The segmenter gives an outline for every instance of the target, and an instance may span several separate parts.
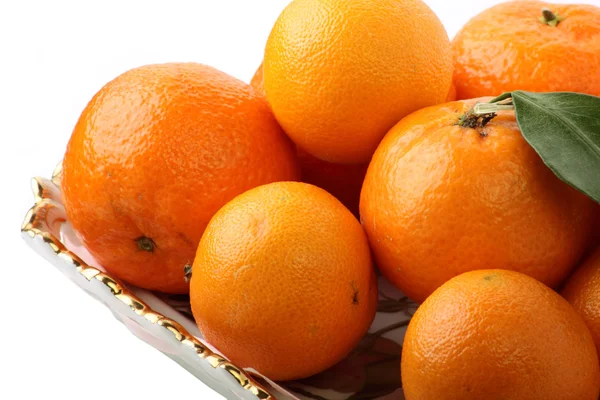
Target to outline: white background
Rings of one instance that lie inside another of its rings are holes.
[[[0,164],[3,181],[0,197],[3,220],[0,224],[0,308],[0,357],[2,398],[33,399],[59,396],[63,399],[108,399],[116,393],[122,398],[191,398],[211,400],[221,398],[168,358],[135,338],[99,303],[89,297],[28,248],[20,238],[19,226],[32,201],[29,182],[32,175],[48,176],[63,154],[72,129],[82,109],[99,88],[122,72],[144,64],[177,61],[191,61],[209,64],[248,82],[261,61],[264,45],[272,25],[289,0],[252,1],[248,0],[133,1],[0,0]],[[451,38],[471,16],[500,1],[427,0],[443,21]],[[578,2],[600,5],[600,0],[581,0]]]

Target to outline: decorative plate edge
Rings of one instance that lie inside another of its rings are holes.
[[[49,231],[45,218],[50,209],[63,206],[51,196],[58,191],[48,185],[54,185],[59,188],[62,169],[62,162],[55,169],[50,180],[38,177],[32,179],[32,189],[35,202],[26,215],[20,231],[32,238],[40,237],[46,245],[50,247],[54,254],[66,262],[73,265],[77,272],[88,281],[95,279],[105,285],[116,299],[128,306],[138,315],[168,331],[175,339],[195,351],[196,355],[215,369],[222,369],[232,376],[237,384],[254,395],[259,400],[275,400],[275,398],[242,369],[238,367],[225,358],[211,351],[199,341],[177,322],[162,315],[154,310],[132,293],[117,279],[108,274],[88,265],[76,255],[67,249],[65,245]]]

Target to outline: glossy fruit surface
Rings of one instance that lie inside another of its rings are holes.
[[[264,60],[264,80],[267,97],[276,117],[286,132],[297,145],[319,159],[335,163],[356,164],[367,163],[386,132],[403,117],[415,110],[442,102],[446,99],[452,78],[452,60],[449,39],[442,24],[432,10],[421,0],[294,0],[281,14],[268,39]]]
[[[566,282],[561,292],[562,296],[573,305],[573,306],[583,317],[586,323],[590,329],[597,347],[600,351],[600,247],[598,247],[581,265]]]
[[[497,5],[472,18],[455,37],[452,44],[455,65],[454,80],[457,90],[458,99],[467,99],[485,96],[496,96],[508,91],[521,90],[539,92],[567,91],[584,93],[600,96],[600,79],[590,78],[600,76],[600,8],[592,5],[554,4],[537,1],[509,1]],[[544,7],[561,20],[554,26],[540,21]]]
[[[557,178],[523,137],[516,122],[514,112],[501,112],[484,127],[467,128],[458,123],[478,100],[471,100],[444,104],[421,110],[405,118],[388,133],[375,154],[368,170],[361,195],[360,214],[379,268],[388,279],[415,301],[421,302],[437,288],[452,277],[471,270],[503,268],[525,273],[552,287],[559,285],[574,268],[588,246],[595,206],[593,201]]]
[[[403,387],[406,400],[471,400],[488,399],[521,400],[558,399],[565,400],[597,400],[600,389],[600,368],[592,337],[583,320],[567,302],[552,290],[528,276],[511,271],[499,270],[471,271],[454,278],[435,291],[419,308],[409,324],[403,347],[401,368]]]
[[[368,167],[368,163],[362,164],[339,164],[327,162],[319,159],[297,147],[297,152],[300,165],[303,182],[309,183],[319,187],[327,191],[343,203],[357,218],[359,214],[359,206],[360,194],[366,171]],[[251,81],[251,86],[258,92],[264,94],[263,65],[262,63],[257,70]],[[448,95],[449,99],[456,94],[451,91]]]
[[[192,262],[200,238],[209,220],[220,207],[237,195],[256,186],[276,181],[299,179],[299,171],[293,145],[283,133],[264,98],[246,84],[210,67],[192,63],[151,65],[130,70],[104,86],[87,105],[74,130],[65,154],[62,187],[67,215],[85,246],[103,267],[125,281],[144,288],[172,293],[184,293],[189,290],[182,271],[185,265]]]
[[[366,237],[358,221],[339,201],[322,189],[304,183],[280,182],[255,188],[237,197],[221,209],[211,221],[200,243],[194,263],[190,292],[192,310],[196,321],[205,338],[239,366],[253,368],[274,380],[288,380],[308,377],[329,368],[344,358],[365,334],[374,317],[377,303],[377,282]]]

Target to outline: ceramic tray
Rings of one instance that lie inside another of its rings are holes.
[[[416,306],[380,276],[379,281],[379,303],[377,315],[368,333],[354,351],[344,360],[327,371],[305,380],[281,383],[275,383],[251,370],[239,368],[203,339],[193,320],[187,296],[154,293],[120,282],[98,265],[79,243],[66,218],[59,188],[61,169],[59,165],[50,179],[34,178],[32,184],[35,203],[26,216],[22,228],[22,236],[31,247],[87,293],[106,305],[118,319],[135,335],[172,359],[225,398],[250,400],[263,399],[306,399],[329,400],[403,399],[400,376],[400,357],[405,330]]]

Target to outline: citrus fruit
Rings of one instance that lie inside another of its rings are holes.
[[[359,214],[359,203],[361,190],[368,164],[341,164],[331,163],[321,160],[298,148],[297,153],[301,170],[302,177],[302,181],[319,187],[329,192],[341,201],[357,218]],[[251,86],[258,92],[264,94],[263,65],[262,63],[257,70],[251,81]],[[449,99],[453,94],[449,93]]]
[[[596,248],[595,247],[600,245],[600,206],[596,206],[596,213],[593,224],[592,243],[592,248]]]
[[[583,320],[563,298],[541,283],[523,274],[502,270],[482,270],[469,272],[451,279],[432,294],[415,313],[407,329],[403,347],[401,367],[402,382],[406,400],[438,400],[442,399],[463,400],[488,399],[519,400],[559,399],[564,400],[597,400],[600,389],[600,368],[592,337]]]
[[[456,101],[457,97],[456,87],[453,83],[450,87],[449,91],[446,98],[446,102],[449,102]]]
[[[255,72],[252,78],[250,83],[252,87],[260,93],[262,93],[266,95],[264,85],[264,72],[263,74],[264,67],[264,63],[262,63]],[[456,92],[456,86],[452,83],[448,92],[447,96],[445,100],[447,102],[455,101],[457,93]]]
[[[367,163],[386,132],[404,116],[415,110],[446,100],[452,77],[452,59],[449,39],[439,19],[421,0],[293,0],[277,20],[267,42],[264,59],[264,84],[268,100],[278,121],[296,144],[314,156],[328,162],[352,164]]]
[[[263,63],[261,63],[259,67],[256,71],[251,80],[250,84],[254,89],[260,93],[265,94],[264,85]]]
[[[359,214],[359,207],[360,195],[368,164],[337,164],[324,161],[312,156],[299,148],[297,152],[302,176],[302,181],[319,187],[327,191],[339,200],[358,218]]]
[[[210,218],[220,207],[240,193],[259,185],[277,181],[299,179],[299,172],[293,145],[281,130],[263,96],[257,95],[250,86],[219,71],[203,65],[182,63],[145,66],[128,71],[106,85],[92,99],[83,112],[73,132],[64,158],[62,188],[68,218],[85,246],[101,265],[121,279],[143,288],[172,293],[184,293],[189,290],[182,271],[185,265],[192,262],[199,240]]]
[[[460,121],[478,100],[470,100],[444,104],[423,109],[405,118],[388,133],[377,150],[369,167],[361,194],[360,215],[378,266],[388,279],[415,301],[420,302],[450,278],[470,270],[502,268],[525,273],[552,287],[559,285],[575,266],[588,246],[595,203],[583,194],[558,179],[523,137],[516,122],[514,112],[502,111],[484,126],[480,122],[468,128],[470,121]]]
[[[294,182],[281,182],[258,187],[238,196],[215,214],[202,237],[194,263],[190,290],[191,306],[196,321],[205,338],[238,366],[253,368],[273,380],[287,380],[308,377],[333,366],[350,352],[366,332],[374,317],[377,300],[377,283],[366,237],[358,221],[339,201],[325,191],[312,185]]]
[[[574,307],[583,317],[591,331],[600,355],[600,247],[598,247],[583,263],[566,282],[561,293]]]
[[[568,91],[600,96],[600,80],[590,78],[600,76],[600,8],[592,5],[552,4],[536,1],[511,1],[499,4],[481,13],[469,21],[455,37],[452,44],[455,67],[454,76],[458,99],[466,99],[484,96],[496,96],[508,91],[521,90],[539,92]]]

